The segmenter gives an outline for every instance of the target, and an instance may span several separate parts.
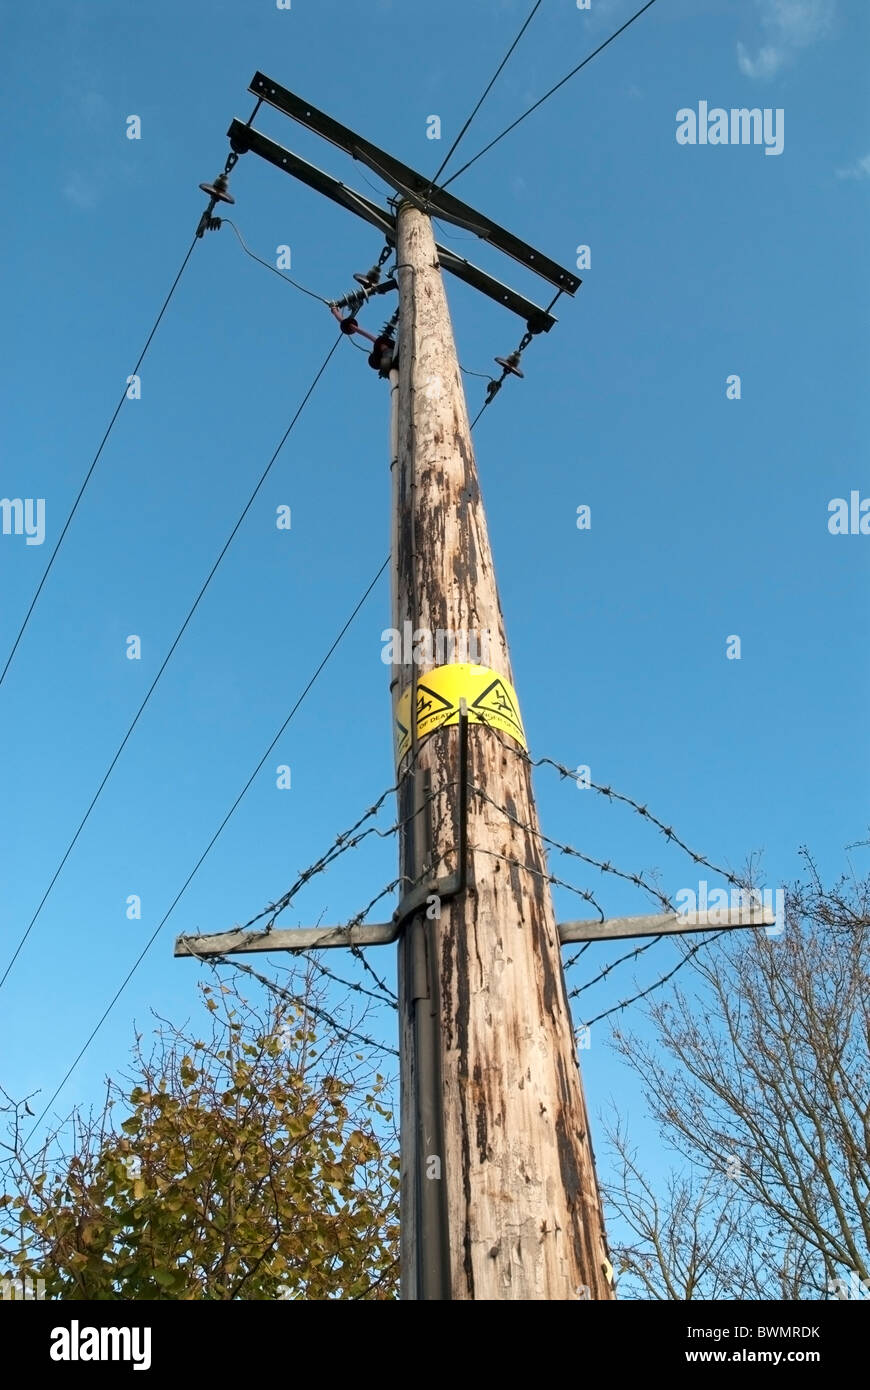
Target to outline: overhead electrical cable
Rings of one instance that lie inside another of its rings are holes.
[[[364,592],[298,698],[284,722],[205,848],[168,909],[123,979],[34,1124],[25,1142],[29,1142],[89,1048],[140,965],[145,958],[203,863],[293,718],[391,561],[388,555]],[[270,462],[266,471],[270,468],[340,342],[341,336],[331,349]],[[40,910],[84,825],[83,820],[40,905]],[[0,981],[1,988],[36,919],[35,915]],[[218,564],[265,479],[265,472],[218,560]],[[185,623],[186,627],[216,568],[216,564]],[[110,768],[110,773],[123,747],[123,742]],[[96,801],[96,796],[86,815],[86,820]],[[124,744],[132,732],[135,722],[125,738]],[[172,651],[183,632],[182,627]],[[144,701],[136,720],[144,708]],[[107,779],[108,773],[97,794]]]
[[[497,144],[560,89],[595,57],[600,53],[657,1],[648,0],[643,6],[580,63],[499,134],[453,174],[440,188],[445,189]]]
[[[244,252],[251,258],[259,264],[275,274],[285,282],[305,295],[318,301],[326,307],[330,307],[330,302],[322,296],[307,288],[285,273],[281,269],[260,257],[248,247],[240,231],[233,221],[225,217],[221,219],[221,224],[230,226],[234,232]]]
[[[437,184],[440,177],[493,87],[540,7],[542,0],[537,0],[489,83],[454,141],[431,182],[430,191]]]
[[[45,568],[41,579],[0,674],[0,685],[2,685],[64,540],[125,401],[129,388],[129,379],[93,458]],[[148,336],[131,375],[138,376],[140,368],[153,338],[186,268],[198,239],[194,237]]]
[[[40,915],[47,900],[92,813],[111,774],[134,731],[160,680],[212,581],[222,561],[267,478],[277,458],[342,340],[341,335],[335,341],[317,372],[283,436],[262,473],[196,597],[94,794],[35,911],[0,979],[1,990]]]
[[[356,604],[294,704],[288,715],[214,833],[164,915],[122,981],[36,1121],[26,1142],[30,1141],[36,1129],[45,1117],[100,1030],[118,1000],[154,943],[211,850],[327,664],[389,564],[389,555],[382,564]]]

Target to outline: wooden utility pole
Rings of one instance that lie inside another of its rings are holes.
[[[385,233],[387,245],[376,268],[355,276],[359,288],[329,305],[347,333],[360,333],[374,344],[370,361],[391,383],[393,621],[399,644],[391,682],[399,777],[401,891],[391,922],[276,929],[272,920],[261,929],[178,937],[175,955],[206,959],[241,953],[398,945],[402,1163],[402,1293],[409,1299],[611,1299],[613,1290],[588,1123],[560,957],[560,942],[597,941],[771,925],[775,919],[761,902],[736,911],[631,917],[555,924],[520,719],[441,270],[448,271],[523,319],[527,331],[516,353],[498,361],[509,376],[531,337],[554,327],[552,310],[530,301],[433,239],[430,214],[474,233],[548,282],[559,296],[579,289],[579,277],[259,71],[248,86],[258,101],[246,125],[234,119],[228,132],[234,157],[251,151]],[[251,124],[264,101],[366,165],[406,200],[386,210],[264,135]],[[401,304],[397,368],[391,321],[379,338],[360,328],[354,315],[372,296],[397,289],[396,280],[380,284],[380,268],[394,248]],[[218,200],[229,201],[223,176],[203,189],[213,196],[197,234],[221,225],[211,214]]]
[[[609,1261],[587,1117],[561,963],[559,939],[540,840],[528,764],[515,741],[485,724],[471,722],[469,738],[468,885],[464,893],[419,915],[404,933],[399,951],[404,1153],[405,1296],[463,1299],[611,1299]],[[394,669],[393,698],[397,720],[403,695],[424,715],[431,706],[425,677],[437,664],[435,634],[440,630],[489,651],[484,662],[512,691],[512,675],[455,344],[430,218],[408,202],[398,214],[397,258],[400,304],[397,459],[394,463],[394,627],[398,632],[431,633],[432,660],[423,642]],[[401,868],[407,888],[427,869],[438,879],[456,870],[459,726],[453,722],[411,743],[400,764],[400,814],[411,823],[402,841]],[[446,1217],[446,1281],[440,1294],[419,1286],[427,1277],[415,1227],[440,1200]],[[441,1089],[435,1119],[419,1113],[420,1088],[428,1105],[426,1066]],[[436,1055],[419,1057],[419,1044],[428,1032]]]

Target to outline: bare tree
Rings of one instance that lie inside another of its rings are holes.
[[[870,1068],[867,1063],[870,1040],[870,880],[844,877],[827,890],[805,850],[807,876],[787,893],[784,932],[734,932],[686,961],[692,985],[675,989],[648,1009],[658,1036],[653,1046],[617,1031],[616,1049],[643,1078],[647,1100],[664,1142],[690,1163],[659,1196],[641,1170],[619,1122],[609,1130],[619,1175],[608,1191],[610,1204],[632,1234],[617,1254],[627,1287],[648,1298],[844,1298],[870,1289]]]

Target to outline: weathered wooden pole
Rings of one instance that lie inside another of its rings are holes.
[[[403,1297],[481,1300],[610,1299],[613,1295],[594,1161],[528,764],[519,754],[522,734],[456,351],[430,220],[416,207],[404,204],[398,216],[397,262],[401,304],[397,426],[394,436],[393,622],[398,634],[412,633],[413,649],[401,651],[393,670],[394,714],[400,727],[400,817],[408,822],[400,853],[405,893],[425,873],[442,880],[457,869],[459,700],[469,706],[468,885],[464,892],[419,914],[403,931],[399,958],[403,1156]],[[475,723],[475,700],[489,723]]]

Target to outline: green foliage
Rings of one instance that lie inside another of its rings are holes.
[[[134,1050],[135,1084],[123,1088],[111,1082],[103,1115],[89,1120],[73,1116],[71,1151],[49,1158],[50,1145],[35,1159],[28,1158],[16,1138],[2,1174],[6,1191],[0,1198],[0,1272],[45,1280],[46,1298],[111,1300],[338,1299],[389,1299],[397,1296],[398,1164],[384,1080],[357,1053],[349,1057],[338,1040],[318,1038],[303,1005],[255,1011],[231,989],[203,987],[212,1035],[205,1042],[163,1023],[154,1057],[144,1057],[139,1037]]]

